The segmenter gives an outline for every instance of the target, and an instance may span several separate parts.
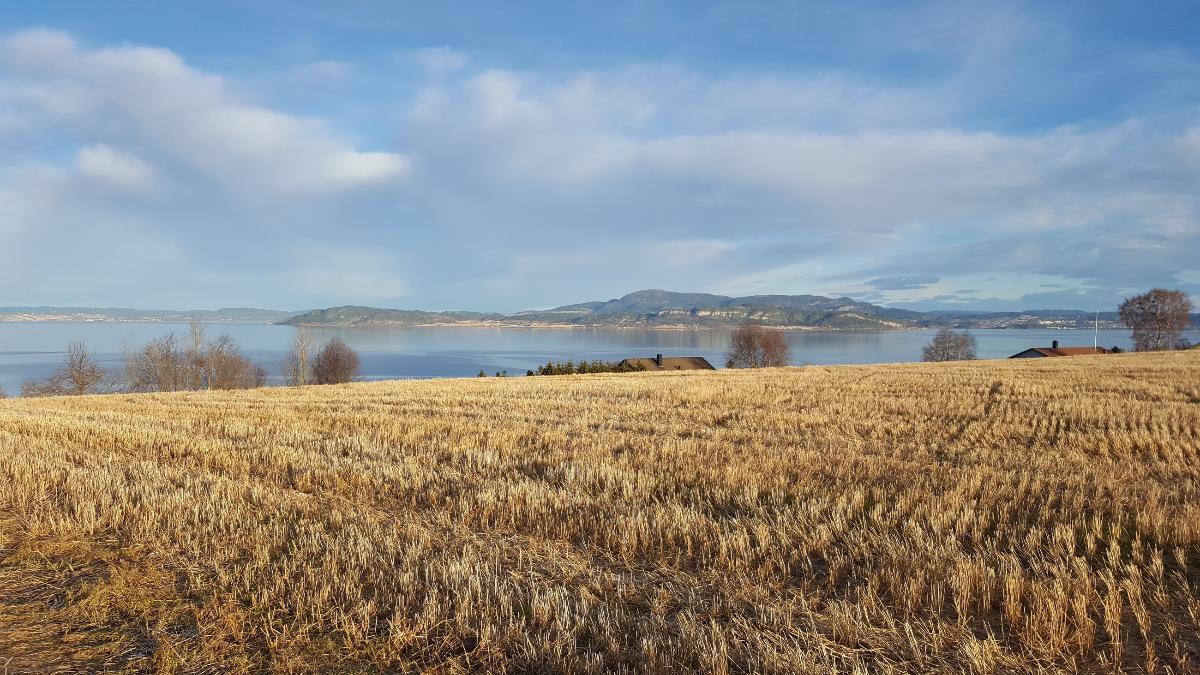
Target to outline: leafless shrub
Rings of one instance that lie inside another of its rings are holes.
[[[266,370],[243,355],[232,338],[228,334],[223,334],[207,345],[200,363],[201,389],[245,389],[265,386],[267,376]]]
[[[297,331],[290,351],[282,366],[286,384],[290,386],[303,386],[311,383],[313,379],[310,354],[313,342],[312,334],[306,329],[300,326]]]
[[[30,397],[47,396],[73,396],[102,393],[112,388],[104,386],[107,376],[106,371],[96,363],[85,344],[77,341],[69,344],[64,359],[64,365],[44,381],[32,381],[24,383],[22,387],[22,395]]]
[[[178,344],[174,333],[150,341],[135,353],[126,355],[126,375],[128,390],[135,392],[164,392],[188,390],[190,381],[188,360]]]
[[[957,332],[949,328],[942,328],[922,349],[922,360],[928,362],[936,362],[970,360],[976,359],[977,341],[968,331]]]
[[[1136,351],[1152,351],[1176,349],[1187,345],[1181,334],[1189,326],[1192,303],[1186,294],[1181,291],[1156,288],[1146,293],[1128,298],[1119,307],[1119,317],[1131,330]]]
[[[361,364],[359,354],[339,338],[335,337],[330,340],[317,354],[313,360],[312,370],[313,378],[316,384],[336,384],[350,382],[358,375]]]
[[[126,356],[126,376],[129,390],[137,392],[158,392],[191,390],[256,388],[266,384],[267,372],[242,354],[230,336],[223,334],[211,342],[205,343],[203,326],[193,323],[186,348],[180,348],[173,333],[147,343],[139,352]]]
[[[781,331],[768,329],[752,324],[744,324],[732,332],[726,363],[728,368],[755,368],[787,366],[791,359],[790,349]]]

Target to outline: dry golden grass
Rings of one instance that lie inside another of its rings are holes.
[[[974,363],[383,383],[242,392],[128,395],[0,402],[0,669],[216,671],[871,672],[1153,671],[1182,673],[1200,670],[1200,352]]]

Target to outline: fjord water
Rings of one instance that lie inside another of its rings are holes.
[[[633,356],[674,355],[701,355],[720,368],[729,337],[727,330],[557,329],[439,327],[402,327],[394,328],[312,328],[318,342],[338,335],[362,354],[364,379],[470,377],[483,370],[490,375],[501,370],[517,376],[549,360],[617,360]],[[125,352],[172,331],[183,339],[188,326],[161,323],[33,322],[29,323],[0,323],[0,386],[14,396],[24,380],[48,376],[60,363],[68,342],[83,340],[106,368],[120,370]],[[786,331],[796,364],[822,364],[887,363],[921,360],[921,349],[935,330],[866,332]],[[208,327],[209,337],[228,332],[251,358],[263,364],[272,375],[272,383],[280,383],[280,365],[295,333],[291,327],[259,324],[213,324]],[[1092,330],[1061,330],[984,329],[971,331],[978,339],[979,358],[1003,358],[1031,346],[1049,346],[1055,338],[1063,345],[1090,346],[1093,342]],[[1104,330],[1098,334],[1101,346],[1130,348],[1128,330]]]

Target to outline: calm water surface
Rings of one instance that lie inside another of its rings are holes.
[[[701,355],[720,368],[730,333],[723,330],[688,331],[585,329],[459,328],[336,328],[312,329],[318,341],[337,335],[362,354],[364,380],[473,376],[481,369],[491,374],[504,369],[517,376],[549,360],[616,360],[632,356],[675,355]],[[14,396],[24,380],[45,377],[58,367],[68,342],[83,340],[106,368],[120,370],[124,352],[169,332],[185,336],[188,326],[158,323],[83,323],[0,323],[0,386]],[[936,331],[855,332],[787,331],[795,363],[827,364],[884,363],[920,360],[922,347]],[[265,365],[276,384],[280,381],[280,364],[294,336],[294,329],[285,326],[216,324],[208,327],[210,337],[228,332],[251,358]],[[1063,345],[1089,346],[1094,339],[1090,330],[986,330],[975,330],[980,358],[1003,358],[1031,346],[1047,346],[1056,338]],[[1100,331],[1100,345],[1130,347],[1128,331]]]

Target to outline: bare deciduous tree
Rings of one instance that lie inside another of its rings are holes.
[[[1181,291],[1156,288],[1146,293],[1125,299],[1119,308],[1120,319],[1131,329],[1135,350],[1142,351],[1171,350],[1186,344],[1181,333],[1189,326],[1192,303],[1186,294]]]
[[[209,388],[206,384],[205,347],[206,327],[203,322],[198,319],[193,318],[189,323],[187,347],[184,359],[187,383],[186,389],[197,390]]]
[[[923,361],[930,362],[937,362],[967,360],[973,360],[977,358],[976,353],[977,343],[976,338],[967,331],[957,332],[949,328],[942,328],[922,350]]]
[[[7,394],[5,390],[2,388],[0,388],[0,399],[2,399],[7,398]]]
[[[312,370],[313,377],[316,384],[336,384],[350,382],[357,376],[361,364],[358,353],[347,345],[342,339],[334,337],[313,358]]]
[[[63,366],[44,381],[32,381],[22,384],[22,396],[70,396],[102,393],[107,389],[104,385],[107,377],[106,371],[96,363],[85,344],[81,342],[73,342],[68,345]]]
[[[744,324],[732,332],[726,363],[728,368],[753,368],[787,366],[791,358],[790,349],[781,331],[768,329],[752,324]]]
[[[286,383],[290,386],[303,386],[311,383],[312,379],[310,354],[313,342],[313,337],[307,329],[301,327],[297,329],[292,347],[283,364],[283,371]]]

